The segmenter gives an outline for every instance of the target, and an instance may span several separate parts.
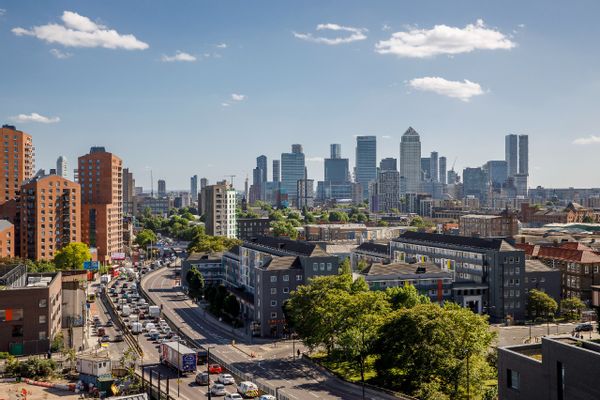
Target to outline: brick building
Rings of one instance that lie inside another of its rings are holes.
[[[79,157],[78,162],[78,181],[81,186],[82,240],[97,251],[98,260],[102,262],[109,262],[112,254],[123,252],[122,175],[122,162],[120,158],[111,153],[106,151],[104,147],[92,147],[89,154]]]
[[[600,221],[600,214],[596,213],[593,209],[587,208],[575,202],[571,202],[563,209],[544,208],[537,206],[532,206],[527,203],[522,203],[520,217],[521,222],[537,226],[541,226],[546,224],[563,223],[574,223],[591,222],[595,223]]]
[[[460,216],[459,222],[460,236],[472,236],[486,238],[501,238],[512,237],[518,234],[519,230],[517,217],[513,212],[506,210],[499,215],[481,215],[471,214]]]
[[[15,245],[16,247],[15,238],[15,232],[14,225],[10,222],[6,220],[0,220],[0,258],[11,258],[15,256]]]
[[[34,150],[32,137],[26,133],[18,130],[13,126],[9,125],[3,125],[0,129],[1,140],[0,141],[0,153],[3,154],[3,163],[0,163],[0,204],[15,198],[20,189],[20,186],[23,181],[30,178],[34,175]]]

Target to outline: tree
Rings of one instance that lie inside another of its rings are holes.
[[[76,269],[83,269],[83,265],[84,261],[91,260],[91,253],[89,248],[86,244],[78,242],[71,242],[57,251],[53,261],[57,269],[61,270]]]
[[[226,251],[236,245],[242,244],[240,240],[218,236],[211,236],[206,234],[204,228],[199,226],[195,228],[195,234],[188,246],[188,251],[193,252],[205,252],[209,253]]]
[[[377,224],[377,225],[381,227],[385,227],[389,226],[389,223],[387,221],[383,220],[379,220]]]
[[[582,312],[585,308],[585,304],[578,298],[574,297],[570,297],[562,300],[560,306],[561,312],[564,317],[569,320],[580,320]]]
[[[237,299],[234,294],[230,294],[225,297],[223,305],[223,311],[233,319],[235,319],[239,316],[240,312],[240,305]]]
[[[350,220],[348,216],[345,212],[341,211],[333,211],[329,213],[329,221],[332,222],[339,222],[346,223]]]
[[[359,272],[362,272],[369,266],[366,260],[362,259],[360,259],[357,264],[357,268]]]
[[[393,310],[397,310],[403,308],[412,308],[419,304],[426,304],[430,303],[430,298],[426,295],[419,294],[415,286],[411,285],[407,285],[403,286],[391,287],[386,289],[385,294]]]
[[[370,290],[369,286],[364,277],[360,276],[358,278],[353,281],[351,286],[350,289],[351,294],[357,294],[363,292],[367,292]]]
[[[203,295],[205,286],[205,281],[203,276],[200,271],[195,268],[190,268],[186,275],[186,280],[188,284],[189,295],[196,301]]]
[[[594,219],[591,216],[587,215],[583,217],[582,222],[585,223],[594,223]]]
[[[558,308],[557,302],[544,292],[535,289],[529,290],[527,308],[530,319],[538,318],[542,318],[549,319],[554,316]]]
[[[156,235],[153,230],[148,229],[144,229],[138,233],[135,239],[134,243],[138,245],[143,248],[145,248],[152,243],[156,243],[157,239]]]
[[[339,266],[338,272],[340,273],[338,274],[346,274],[351,276],[352,274],[352,272],[350,262],[350,258],[348,257],[346,257]]]
[[[292,224],[291,222],[282,220],[283,221],[272,221],[270,224],[272,231],[273,235],[277,237],[286,236],[293,240],[297,239],[298,235],[298,232]]]

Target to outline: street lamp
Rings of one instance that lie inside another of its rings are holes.
[[[210,349],[215,347],[213,346],[207,346],[207,363],[208,389],[208,400],[210,400],[212,399],[211,395],[210,376]]]

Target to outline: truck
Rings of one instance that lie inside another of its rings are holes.
[[[111,276],[107,274],[100,276],[100,282],[103,284],[107,285],[111,280]]]
[[[124,317],[128,317],[131,313],[132,311],[130,306],[128,305],[123,305],[122,308],[122,316]]]
[[[166,342],[160,344],[160,360],[161,364],[168,366],[177,370],[182,373],[192,372],[196,372],[197,354],[195,350],[193,350],[186,346],[177,342]]]
[[[139,322],[134,322],[131,326],[131,332],[134,334],[139,334],[143,332],[143,325]]]
[[[155,305],[151,305],[153,306],[149,306],[149,310],[148,313],[151,318],[159,318],[161,313],[160,307]]]

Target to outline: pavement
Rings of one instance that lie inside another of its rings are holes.
[[[572,333],[578,323],[550,323],[548,324],[540,324],[528,326],[519,325],[507,326],[500,326],[496,325],[491,327],[492,330],[498,333],[498,346],[501,347],[522,344],[540,342],[542,337],[547,336],[558,336]],[[581,332],[584,339],[599,339],[600,337],[594,325],[594,332]]]
[[[322,370],[306,359],[293,359],[292,347],[299,343],[281,342],[274,345],[263,341],[256,343],[238,331],[236,332],[207,313],[197,304],[193,303],[176,285],[174,271],[166,267],[145,275],[142,280],[142,287],[155,304],[163,304],[163,314],[176,324],[181,331],[194,340],[196,344],[211,348],[211,352],[228,364],[244,373],[252,375],[254,380],[268,385],[273,388],[279,387],[279,393],[290,399],[300,400],[307,399],[363,399],[361,386],[348,383]],[[396,399],[396,397],[377,391],[367,389],[365,399]],[[256,357],[250,357],[253,352]],[[232,340],[236,342],[233,347]]]

